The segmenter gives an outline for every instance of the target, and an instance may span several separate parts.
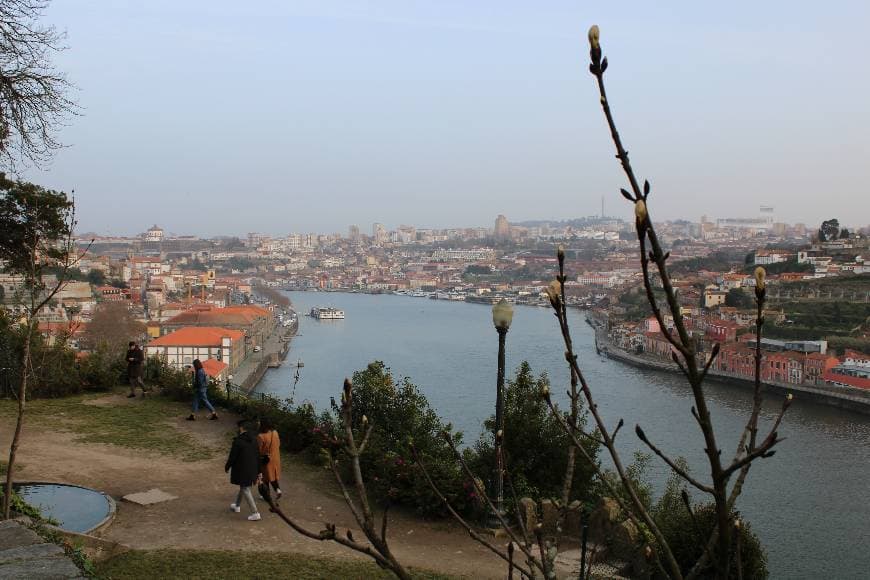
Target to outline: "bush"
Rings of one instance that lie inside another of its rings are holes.
[[[550,498],[561,498],[563,482],[571,440],[552,415],[541,393],[544,386],[549,386],[548,375],[542,374],[536,379],[529,364],[523,362],[505,388],[504,429],[504,442],[505,464],[518,497],[530,497],[536,500]],[[475,445],[474,470],[491,481],[495,474],[495,452],[494,443],[495,417],[491,416],[484,424],[486,430]],[[570,499],[590,500],[591,485],[594,475],[594,467],[577,452],[572,490]],[[583,443],[587,453],[595,460],[600,449],[597,442],[586,439]],[[582,428],[586,426],[586,416],[581,409],[580,422]]]
[[[635,451],[633,455],[633,462],[625,467],[625,472],[641,503],[649,510],[652,506],[652,487],[647,478],[647,472],[652,456],[646,452]],[[616,470],[605,469],[600,476],[595,478],[592,484],[591,498],[596,499],[602,497],[612,497],[609,487],[616,490],[616,494],[624,505],[631,506],[632,500]]]
[[[260,401],[238,397],[227,397],[223,391],[218,390],[214,399],[223,406],[247,418],[255,420],[268,419],[279,433],[282,450],[291,453],[307,452],[310,460],[316,461],[319,454],[319,439],[315,430],[330,415],[325,412],[318,416],[313,406],[309,404],[294,406],[291,402],[270,398]]]
[[[168,364],[161,357],[150,357],[146,361],[142,378],[147,382],[160,386],[164,394],[175,400],[191,400],[193,394],[192,387],[192,372],[185,370],[180,370]]]
[[[382,501],[388,500],[411,507],[422,515],[447,515],[443,504],[430,488],[423,474],[413,462],[410,447],[411,441],[425,462],[428,472],[440,490],[457,510],[468,513],[476,507],[477,499],[470,481],[465,478],[452,450],[441,434],[447,427],[430,406],[425,396],[406,378],[397,383],[383,362],[375,361],[353,375],[354,394],[353,427],[355,433],[362,433],[362,415],[367,417],[372,427],[368,448],[361,458],[361,466],[376,498]],[[338,420],[334,425],[325,424],[320,427],[323,435],[329,436],[332,429],[343,427]],[[461,444],[461,434],[454,434],[454,444]]]
[[[126,365],[124,360],[118,357],[104,344],[100,344],[81,361],[81,376],[84,384],[93,389],[110,389],[126,378]]]
[[[33,365],[33,372],[28,389],[28,397],[40,398],[64,396],[80,392],[83,386],[75,353],[68,345],[66,336],[60,334],[49,344],[40,333],[35,333],[31,338],[31,358]],[[0,378],[0,396],[13,396],[20,384],[22,363],[25,341],[25,332],[21,326],[13,322],[5,312],[0,311],[0,368],[4,369]]]
[[[714,504],[696,504],[692,506],[694,518],[689,513],[681,497],[682,492],[686,489],[682,480],[674,473],[669,480],[664,493],[653,509],[653,516],[685,575],[703,555],[705,542],[717,524],[717,516]],[[757,536],[752,532],[750,524],[741,518],[740,539],[740,549],[742,568],[742,578],[761,580],[768,578],[766,555]],[[739,578],[736,562],[736,538],[732,541],[730,557],[731,563],[729,578]],[[710,567],[699,577],[711,577],[713,571]],[[740,518],[740,514],[736,511],[731,514],[734,519]],[[688,465],[682,459],[679,464],[685,469]]]

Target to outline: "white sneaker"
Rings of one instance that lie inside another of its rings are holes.
[[[230,510],[234,512],[239,513],[240,511],[240,506],[233,503],[234,504],[230,504]]]
[[[250,521],[257,521],[261,520],[261,516],[259,512],[249,515],[247,519]]]

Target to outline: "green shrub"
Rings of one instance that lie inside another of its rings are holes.
[[[523,362],[505,388],[504,429],[504,446],[505,464],[518,497],[530,497],[534,499],[561,498],[564,475],[566,469],[570,439],[551,412],[541,394],[543,388],[550,385],[547,375],[543,373],[536,379],[528,362]],[[495,417],[491,416],[484,424],[486,430],[476,444],[473,460],[475,472],[489,482],[493,479],[495,472],[495,450],[494,445]],[[578,452],[576,462],[570,499],[589,500],[595,471],[593,466]],[[584,449],[595,462],[599,451],[599,443],[585,438]],[[581,427],[586,428],[586,416],[581,410],[580,421]]]
[[[632,463],[625,467],[625,472],[641,503],[649,510],[652,506],[652,487],[648,480],[647,472],[652,456],[644,452],[634,451]],[[620,500],[627,506],[633,505],[631,498],[622,483],[621,479],[616,471],[611,469],[604,469],[602,474],[594,479],[590,495],[593,500],[602,497],[612,497],[609,487],[615,489]]]
[[[81,377],[85,385],[92,389],[109,389],[120,383],[126,374],[126,366],[125,361],[113,355],[105,344],[100,344],[82,360],[80,367]]]
[[[313,406],[309,404],[295,406],[289,401],[282,401],[272,398],[267,398],[261,401],[238,396],[228,397],[224,391],[217,389],[209,396],[211,400],[247,418],[255,420],[268,419],[279,433],[282,450],[291,453],[309,452],[309,459],[315,460],[318,456],[320,439],[317,435],[316,428],[325,421],[331,421],[330,415],[325,412],[318,416]]]
[[[67,342],[68,337],[62,334],[58,335],[50,343],[38,332],[31,337],[30,343],[33,371],[28,389],[28,397],[38,398],[57,397],[79,393],[84,387],[75,353]],[[25,338],[24,328],[13,321],[5,311],[0,311],[0,368],[4,369],[0,375],[0,396],[14,396],[20,384]]]
[[[161,387],[163,394],[175,400],[190,400],[193,394],[192,389],[192,373],[188,370],[180,370],[170,365],[162,357],[149,357],[146,361],[142,378],[148,383]]]
[[[704,545],[717,524],[717,516],[714,503],[692,505],[693,517],[689,512],[681,496],[686,489],[683,481],[672,473],[664,493],[654,507],[653,516],[685,575],[703,555]],[[736,511],[731,514],[732,519],[741,519],[740,538],[740,555],[742,567],[742,578],[757,580],[765,580],[768,576],[766,555],[757,536],[752,532],[751,525],[740,517]],[[736,563],[737,543],[736,534],[731,543],[731,551],[729,556],[731,563],[729,578],[738,578],[738,571]],[[702,572],[700,577],[712,577],[713,569],[709,568],[706,572]],[[683,459],[677,462],[685,469],[687,465]]]
[[[388,500],[411,507],[421,514],[430,516],[447,514],[443,504],[431,489],[419,468],[414,464],[410,447],[412,441],[417,452],[423,460],[430,475],[440,490],[458,511],[469,513],[477,506],[478,500],[469,481],[465,478],[450,446],[441,435],[447,427],[430,406],[427,399],[407,377],[397,382],[383,362],[375,361],[353,375],[354,401],[352,422],[354,433],[362,433],[362,418],[365,414],[373,428],[366,451],[361,458],[361,466],[376,497],[383,501]],[[337,421],[333,424],[322,424],[319,428],[325,438],[335,435],[334,430],[343,426]],[[455,445],[461,444],[461,434],[453,434]]]

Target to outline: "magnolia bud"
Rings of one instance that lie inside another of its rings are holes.
[[[734,524],[735,529],[740,530],[742,526],[741,520],[739,519],[735,519]]]
[[[555,280],[550,283],[546,289],[546,293],[548,297],[553,308],[558,309],[560,304],[561,298],[561,284]]]
[[[789,401],[792,401],[793,399],[794,398],[792,393],[788,393],[786,398],[788,402]]]
[[[565,256],[565,252],[564,247],[565,246],[559,245],[557,251],[557,257],[560,262],[564,260]]]
[[[548,385],[544,385],[542,389],[542,393],[544,397],[549,397],[550,393],[550,389]]]
[[[591,48],[595,49],[599,48],[599,39],[600,33],[598,25],[592,25],[588,32],[588,38]]]
[[[637,200],[635,203],[635,213],[638,224],[645,221],[647,217],[647,209],[644,200]]]
[[[502,439],[504,434],[502,429],[501,431],[501,429],[497,431],[496,435],[496,439]]]
[[[362,424],[365,425],[368,423],[368,419],[366,415],[363,415],[362,418]]]
[[[763,290],[765,287],[765,282],[766,272],[763,267],[760,266],[755,269],[754,274],[756,285],[757,290]]]

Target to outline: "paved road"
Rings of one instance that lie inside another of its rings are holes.
[[[233,371],[233,377],[232,384],[237,385],[247,386],[252,390],[256,385],[246,385],[251,377],[262,371],[262,366],[272,355],[276,355],[280,358],[286,344],[282,339],[286,330],[281,326],[277,325],[270,336],[262,346],[261,352],[252,353],[242,364]]]

